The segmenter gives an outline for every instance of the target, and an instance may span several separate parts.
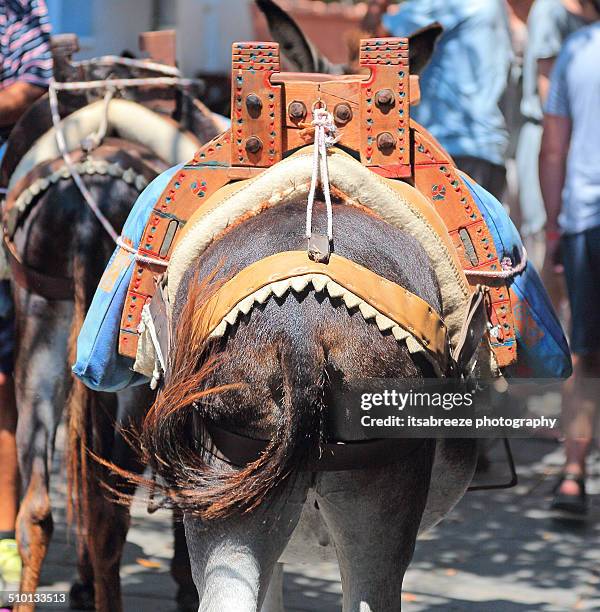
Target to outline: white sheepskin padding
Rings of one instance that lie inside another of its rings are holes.
[[[193,158],[196,152],[203,144],[191,133],[181,130],[176,122],[132,101],[120,99],[114,99],[109,102],[107,118],[108,122],[108,134],[115,133],[125,140],[145,146],[171,166]],[[83,140],[98,129],[104,117],[105,101],[97,101],[71,114],[61,121],[62,128],[69,152],[80,148]],[[9,184],[9,190],[23,177],[39,164],[56,159],[61,156],[56,140],[55,128],[52,128],[39,138],[20,161],[12,175]]]
[[[439,280],[443,306],[442,316],[447,326],[451,343],[454,347],[461,330],[470,289],[443,221],[422,194],[408,185],[400,191],[391,187],[389,181],[375,174],[346,153],[338,149],[330,149],[328,158],[330,185],[343,194],[348,205],[359,205],[370,209],[387,222],[408,232],[419,240],[429,257]],[[222,231],[242,216],[254,213],[258,214],[267,207],[276,206],[308,194],[313,168],[313,147],[309,146],[272,167],[255,178],[228,189],[218,205],[201,207],[187,223],[184,234],[175,247],[168,269],[168,293],[170,304],[174,303],[179,285],[184,273]]]

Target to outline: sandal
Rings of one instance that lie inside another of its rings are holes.
[[[564,513],[573,517],[582,517],[586,515],[588,511],[588,501],[585,486],[585,482],[583,477],[574,474],[564,473],[559,480],[554,489],[555,496],[551,504],[552,510]],[[579,486],[580,492],[576,495],[561,493],[560,489],[564,481],[573,481]]]

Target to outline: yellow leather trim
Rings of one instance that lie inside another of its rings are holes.
[[[447,329],[439,314],[424,300],[397,284],[344,257],[332,254],[328,264],[318,263],[309,259],[305,251],[290,251],[279,253],[256,262],[243,269],[218,289],[196,314],[195,329],[205,329],[208,336],[237,304],[263,287],[278,281],[309,274],[323,274],[363,300],[406,330],[443,365],[446,361],[448,345]]]

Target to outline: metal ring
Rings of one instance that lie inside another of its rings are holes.
[[[323,110],[327,110],[327,106],[325,102],[320,98],[319,98],[313,103],[312,107],[312,111],[318,110],[316,109],[319,108]],[[322,106],[317,106],[317,105],[321,105]]]

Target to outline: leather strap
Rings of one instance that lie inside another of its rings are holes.
[[[58,158],[38,165],[16,183],[9,193],[3,207],[2,214],[5,235],[4,240],[14,281],[21,287],[49,300],[72,300],[74,293],[73,279],[52,276],[32,268],[21,260],[16,250],[12,239],[19,226],[27,217],[30,212],[30,206],[21,211],[16,208],[17,199],[22,192],[38,179],[47,177],[64,166],[64,159]],[[125,170],[133,168],[150,183],[163,168],[147,157],[147,151],[141,146],[134,143],[127,143],[127,150],[123,149],[124,141],[108,137],[90,156],[80,149],[70,153],[74,164],[89,158],[96,162],[105,162],[109,164],[117,164]]]
[[[328,443],[323,445],[321,455],[317,458],[312,460],[305,466],[304,471],[337,471],[361,469],[385,466],[407,456],[421,446],[427,440],[415,438],[403,438],[401,439],[382,439],[345,443]],[[269,440],[254,439],[234,433],[217,426],[213,423],[205,423],[206,428],[214,444],[220,453],[232,464],[240,467],[257,460],[268,446]]]
[[[447,329],[439,314],[424,300],[397,284],[376,274],[368,269],[339,255],[332,254],[328,264],[311,261],[305,251],[287,251],[265,258],[246,267],[219,288],[201,309],[197,311],[195,323],[198,329],[206,329],[209,335],[238,303],[261,288],[274,282],[309,274],[323,274],[366,302],[410,333],[444,365],[446,361],[448,342]]]
[[[80,149],[69,153],[74,164],[90,159],[94,162],[105,162],[109,165],[117,164],[124,170],[135,168],[135,172],[143,176],[149,183],[164,169],[147,157],[147,151],[139,145],[114,138],[105,138],[101,146],[89,154]],[[16,206],[19,196],[38,179],[49,177],[55,172],[65,167],[65,163],[62,157],[41,163],[36,166],[28,173],[16,182],[8,194],[2,210],[2,219],[9,238],[13,238],[18,227],[28,215],[31,207],[38,198],[33,198],[32,202],[23,210],[19,210]],[[127,151],[122,148],[127,145]],[[70,175],[66,180],[71,180]]]
[[[28,291],[51,301],[68,300],[72,300],[74,292],[73,279],[50,276],[25,265],[19,258],[14,249],[14,246],[7,240],[5,240],[6,250],[11,268],[13,279],[19,286]]]
[[[465,318],[457,344],[453,352],[453,359],[460,374],[465,373],[468,365],[475,354],[487,330],[488,320],[486,309],[485,297],[488,292],[487,288],[478,285],[470,298]]]

